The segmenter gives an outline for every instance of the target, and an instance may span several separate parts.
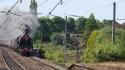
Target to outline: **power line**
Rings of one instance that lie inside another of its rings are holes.
[[[11,14],[15,15],[20,16],[20,15],[13,13],[11,11],[17,4],[19,1],[20,1],[21,4],[22,2],[22,0],[21,0],[17,0],[15,4],[6,12],[4,11],[0,11],[0,13],[6,13],[7,15]]]
[[[11,13],[11,11],[15,6],[16,6],[19,1],[20,1],[21,4],[22,0],[17,0],[15,4],[6,12],[6,15],[9,15],[9,13],[15,15],[17,14]],[[0,25],[0,27],[7,22],[7,21],[9,17],[7,17],[4,22]],[[3,13],[5,12],[3,11],[2,11]]]
[[[22,16],[20,15],[19,14],[19,13],[22,14],[40,14],[38,15],[43,14],[49,14],[47,13],[29,13],[18,12],[18,15],[17,13],[8,12],[4,11],[0,11],[0,13],[6,13],[6,15],[13,14],[11,15]],[[51,15],[49,16],[53,16],[55,15]]]
[[[38,15],[43,14],[48,14],[46,13],[22,13],[25,14],[40,14]]]
[[[13,14],[11,15],[22,16],[20,15],[15,13],[3,11],[0,11],[0,13],[6,13],[6,15]]]
[[[69,15],[68,16],[78,17],[82,17],[84,16],[73,15]]]
[[[19,1],[20,1],[21,4],[22,0],[17,0],[17,2],[7,11],[9,12],[16,6]]]
[[[0,29],[1,27],[1,26],[7,22],[9,17],[8,15],[4,22],[0,25]]]
[[[120,1],[116,1],[116,3],[121,3],[125,1],[125,0],[118,0]]]
[[[62,4],[62,0],[60,0],[54,7],[48,14],[47,16],[49,16],[56,8],[59,4]]]
[[[115,19],[118,20],[125,20],[125,19]]]

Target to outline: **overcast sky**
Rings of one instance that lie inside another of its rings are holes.
[[[61,4],[57,6],[57,8],[51,13],[54,15],[60,16],[64,17],[66,15],[64,14],[69,15],[76,15],[80,16],[89,17],[90,14],[93,13],[94,13],[94,14],[96,18],[97,19],[101,19],[99,20],[106,19],[112,19],[113,11],[113,2],[116,2],[117,9],[115,10],[117,10],[116,17],[118,19],[125,19],[125,0],[63,0],[62,6]],[[41,14],[41,16],[46,16],[49,12],[60,0],[36,0],[38,4],[38,12],[40,13],[44,13],[46,14]],[[23,0],[22,3],[17,5],[17,7],[18,7],[23,10],[25,11],[29,11],[29,8],[30,0]],[[8,6],[12,6],[17,0],[0,0],[0,8]],[[120,22],[125,22],[125,20],[120,20]]]

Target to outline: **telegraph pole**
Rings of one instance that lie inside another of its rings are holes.
[[[67,46],[67,37],[66,39],[67,33],[67,16],[64,18],[66,19],[65,24],[65,50]]]
[[[116,13],[116,3],[114,1],[113,6],[113,17],[112,30],[112,44],[114,44],[115,40],[115,25]]]
[[[65,33],[64,38],[65,42],[64,40],[65,45],[64,52],[65,54],[64,59],[66,62],[66,56],[67,44],[67,36],[66,38],[67,34],[67,16],[65,16],[65,21],[66,19],[65,24]]]
[[[40,35],[41,47],[42,49],[42,38],[43,40],[42,35],[43,28],[41,23],[40,28]]]

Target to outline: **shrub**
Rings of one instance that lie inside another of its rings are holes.
[[[42,45],[43,47],[39,50],[43,49],[41,50],[44,50],[45,54],[45,58],[51,60],[52,60],[57,63],[65,62],[64,61],[63,57],[64,59],[64,54],[62,50],[62,49],[57,48],[54,44],[44,44]],[[41,52],[41,54],[42,54],[42,53]]]
[[[93,46],[96,38],[99,32],[99,31],[96,30],[92,32],[88,40],[87,45],[88,47]]]
[[[41,56],[45,55],[45,58],[51,60],[52,60],[57,63],[58,63],[64,62],[64,58],[63,60],[64,57],[64,53],[63,50],[60,49],[55,46],[56,45],[50,44],[44,44],[43,43],[41,48],[41,45],[38,45],[37,44],[40,44],[38,43],[35,45],[37,45],[37,46],[39,54],[39,55],[43,55]],[[44,55],[43,53],[44,51]],[[41,52],[41,53],[40,54],[40,52]]]
[[[41,41],[40,40],[36,40],[34,43],[34,48],[41,48]]]
[[[63,35],[59,34],[53,34],[51,37],[51,39],[53,43],[53,44],[58,45],[63,45],[64,37]]]
[[[89,38],[93,38],[88,40],[91,40],[87,42],[90,42],[91,45],[88,45],[87,49],[85,49],[83,54],[82,56],[82,60],[85,62],[90,62],[88,63],[93,62],[98,62],[111,61],[124,60],[125,58],[125,50],[124,52],[125,48],[125,43],[124,45],[125,39],[125,31],[122,29],[116,29],[115,34],[115,42],[116,43],[112,44],[112,38],[111,40],[112,36],[111,38],[112,34],[111,36],[112,33],[111,28],[107,27],[102,29],[99,31],[99,33],[95,39],[95,35],[92,34],[94,33],[91,34]],[[89,47],[90,46],[92,47]]]

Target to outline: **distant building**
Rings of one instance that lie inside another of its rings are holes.
[[[114,25],[118,28],[120,28],[125,29],[125,23],[121,24],[118,23]]]

